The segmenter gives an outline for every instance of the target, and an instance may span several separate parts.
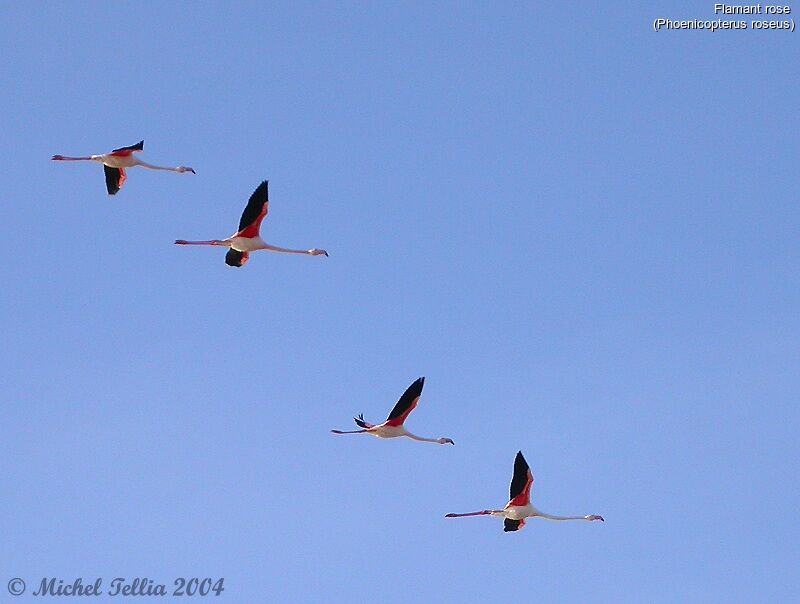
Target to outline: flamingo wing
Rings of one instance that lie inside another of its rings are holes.
[[[225,263],[230,266],[235,267],[240,267],[244,266],[247,262],[249,258],[249,252],[244,252],[238,251],[231,248],[228,251],[225,258]]]
[[[268,195],[268,181],[263,181],[252,194],[244,211],[241,217],[239,225],[239,229],[236,236],[251,238],[259,235],[260,226],[262,221],[267,215],[269,206]]]
[[[524,527],[525,523],[525,519],[514,520],[507,518],[504,521],[504,532],[511,532],[516,531]]]
[[[133,152],[143,151],[144,140],[141,140],[140,142],[134,145],[118,148],[113,150],[112,153],[119,153],[123,154],[128,155]]]
[[[109,195],[115,195],[123,185],[126,179],[126,174],[124,168],[114,168],[104,165],[105,178],[107,189]]]
[[[355,423],[360,427],[368,430],[374,427],[374,424],[369,423],[364,420],[363,414],[359,414],[359,416],[354,418]]]
[[[521,506],[527,505],[530,500],[530,492],[534,479],[531,471],[520,450],[516,456],[514,464],[514,471],[510,487],[510,500],[508,505]]]
[[[400,398],[387,418],[386,425],[393,426],[398,426],[402,425],[410,413],[417,405],[422,392],[425,378],[421,376],[409,386]]]

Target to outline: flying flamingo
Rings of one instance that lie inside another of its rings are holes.
[[[328,256],[327,252],[321,249],[299,250],[288,249],[270,245],[264,242],[259,233],[261,223],[267,215],[269,209],[268,192],[268,181],[263,181],[252,194],[240,220],[239,229],[235,234],[223,240],[192,241],[176,240],[174,244],[183,245],[202,245],[221,246],[230,248],[226,255],[225,261],[229,266],[241,267],[249,260],[249,252],[263,249],[277,252],[299,254],[305,254],[313,256],[320,255]]]
[[[336,434],[353,434],[364,433],[371,434],[379,438],[394,438],[404,436],[414,440],[442,444],[455,444],[451,438],[428,438],[417,436],[407,431],[404,426],[404,422],[417,405],[421,395],[425,377],[420,377],[409,386],[398,401],[385,422],[376,426],[365,421],[362,413],[354,419],[355,423],[363,429],[352,431],[330,430]]]
[[[502,510],[486,510],[468,513],[452,513],[446,514],[447,518],[490,515],[504,517],[504,532],[517,531],[525,525],[525,518],[539,517],[551,520],[565,520],[604,521],[603,517],[598,515],[591,515],[571,517],[557,516],[544,513],[535,508],[530,502],[530,492],[534,479],[531,471],[520,450],[516,456],[514,464],[514,471],[510,487],[510,500]]]
[[[93,161],[102,163],[104,167],[107,190],[109,195],[115,195],[123,185],[127,177],[125,168],[138,166],[150,169],[171,171],[179,173],[190,172],[194,174],[194,169],[190,167],[180,166],[174,168],[157,166],[145,163],[134,156],[134,153],[143,151],[144,139],[137,144],[116,149],[109,153],[84,157],[73,157],[58,155],[52,156],[52,160],[71,161]]]

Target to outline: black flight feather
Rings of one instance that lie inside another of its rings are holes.
[[[268,181],[263,181],[256,189],[251,196],[245,209],[241,217],[238,230],[241,231],[255,222],[261,214],[265,204],[268,203]]]
[[[511,532],[519,530],[521,522],[521,520],[514,520],[507,518],[504,521],[504,532]]]
[[[119,185],[120,175],[120,169],[111,167],[104,165],[105,178],[107,189],[109,195],[115,195],[120,189]]]
[[[527,484],[529,467],[520,450],[515,457],[513,477],[510,486],[510,499],[513,499],[521,493]]]
[[[246,253],[235,250],[231,248],[228,251],[225,258],[225,263],[230,266],[235,267],[242,267],[246,261]]]
[[[421,396],[425,378],[424,377],[420,377],[411,384],[402,395],[389,415],[386,421],[402,416],[405,411],[409,408],[415,399]]]
[[[125,151],[129,150],[132,151],[143,151],[144,140],[141,140],[140,142],[134,145],[124,147],[113,150],[113,152]]]

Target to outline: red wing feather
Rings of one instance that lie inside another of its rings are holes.
[[[126,179],[126,174],[123,168],[112,168],[104,165],[105,178],[107,189],[109,195],[115,195],[123,185]]]
[[[521,506],[527,505],[530,500],[530,492],[534,479],[531,471],[520,450],[516,456],[514,466],[514,472],[510,487],[510,500],[508,505]]]
[[[402,425],[408,416],[418,404],[424,384],[424,377],[420,377],[408,387],[398,401],[385,422],[389,426],[398,426]]]
[[[258,236],[263,219],[267,216],[269,207],[268,194],[268,181],[263,181],[252,194],[244,211],[241,217],[239,225],[239,229],[236,236],[251,238]]]

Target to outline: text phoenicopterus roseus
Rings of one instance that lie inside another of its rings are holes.
[[[115,149],[110,153],[80,157],[72,157],[60,155],[53,155],[51,160],[72,161],[94,161],[103,164],[108,194],[115,195],[123,185],[127,177],[125,169],[138,166],[149,169],[171,171],[179,173],[189,172],[195,173],[193,168],[184,166],[172,167],[164,167],[148,164],[138,159],[134,153],[143,151],[144,139],[135,145]]]
[[[493,516],[504,517],[504,532],[516,531],[525,526],[525,518],[539,517],[551,520],[564,521],[562,520],[604,521],[603,517],[598,515],[591,515],[570,517],[550,515],[536,509],[530,502],[530,492],[534,479],[531,471],[520,450],[516,456],[514,464],[514,471],[510,487],[510,500],[502,510],[486,510],[468,513],[450,513],[445,516],[449,518],[489,515]]]
[[[229,266],[241,267],[249,260],[249,252],[263,250],[285,253],[329,256],[324,249],[296,250],[269,245],[260,236],[260,225],[268,213],[269,208],[268,191],[268,181],[263,181],[252,194],[241,217],[238,231],[227,239],[199,241],[176,240],[174,244],[183,245],[206,245],[226,247],[230,248],[226,255],[225,261]]]
[[[352,431],[330,430],[336,434],[370,434],[380,438],[392,438],[404,436],[414,440],[442,444],[455,444],[451,438],[427,438],[414,435],[405,429],[404,422],[417,405],[421,395],[425,377],[420,377],[407,388],[394,407],[385,422],[376,426],[365,421],[362,413],[354,419],[355,423],[363,429]]]

